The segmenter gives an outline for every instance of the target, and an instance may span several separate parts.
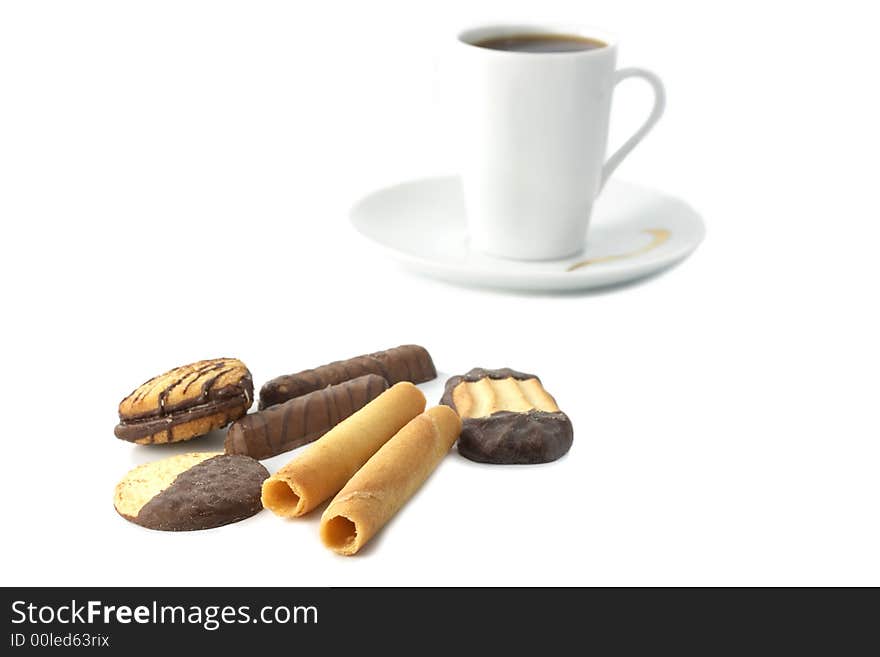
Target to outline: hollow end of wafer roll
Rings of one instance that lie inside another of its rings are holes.
[[[358,539],[358,529],[356,523],[352,520],[342,515],[336,515],[321,523],[320,528],[320,537],[325,546],[342,555],[352,555],[359,549],[360,545]]]
[[[270,477],[263,482],[261,497],[263,506],[279,516],[288,517],[297,517],[304,514],[307,506],[300,491],[298,491],[293,483],[283,479]]]
[[[392,437],[413,418],[423,412],[426,401],[423,393],[410,382],[401,382],[386,390],[358,411],[341,422],[320,438],[304,453],[294,459],[265,481],[262,490],[262,501],[265,508],[282,517],[300,517],[340,491],[357,471]]]
[[[457,413],[448,406],[436,406],[415,417],[401,429],[368,460],[331,502],[325,511],[319,527],[319,534],[323,544],[338,554],[348,556],[356,554],[400,509],[423,484],[451,448],[461,431],[461,421]]]

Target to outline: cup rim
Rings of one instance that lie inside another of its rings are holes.
[[[457,35],[457,43],[468,48],[497,56],[538,57],[556,57],[569,56],[584,57],[595,56],[617,45],[617,38],[604,30],[590,26],[575,24],[532,23],[482,23],[459,31]],[[478,46],[473,42],[492,38],[524,33],[529,34],[560,34],[577,36],[600,41],[606,46],[587,50],[551,52],[533,52],[498,50]]]

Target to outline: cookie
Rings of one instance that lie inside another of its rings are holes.
[[[426,402],[424,394],[410,382],[401,382],[391,387],[365,406],[337,425],[290,462],[275,472],[263,485],[262,501],[266,508],[281,517],[298,517],[307,513],[337,493],[368,460],[393,436],[411,420],[424,411]]]
[[[227,454],[245,454],[258,459],[268,458],[312,442],[368,403],[388,388],[387,380],[377,375],[369,374],[335,385],[329,386],[245,416],[232,424],[227,431],[225,450]]]
[[[122,400],[118,409],[120,421],[114,431],[117,438],[139,444],[152,444],[178,442],[197,437],[224,426],[246,414],[253,401],[253,382],[250,372],[240,360],[229,358],[202,361],[179,367],[147,381]]]
[[[494,370],[476,368],[462,376],[454,376],[447,381],[441,402],[457,411],[462,419],[463,428],[458,443],[458,450],[461,455],[478,462],[498,464],[533,464],[549,462],[558,459],[570,449],[573,441],[573,429],[569,417],[559,409],[554,399],[543,387],[538,377],[506,368]]]
[[[399,347],[335,362],[295,374],[280,376],[267,382],[260,390],[259,408],[263,409],[315,391],[330,385],[334,385],[367,374],[375,374],[381,376],[391,385],[404,381],[415,383],[422,383],[436,378],[436,370],[430,355],[425,348],[417,345],[404,345]]]
[[[418,490],[450,450],[459,435],[461,422],[457,414],[448,407],[442,405],[430,409],[411,420],[383,445],[352,477],[330,503],[322,516],[319,532],[325,545],[339,554],[351,555],[357,552],[391,519]]]
[[[232,523],[254,515],[263,508],[260,499],[262,483],[270,474],[258,461],[246,456],[206,452],[181,454],[139,466],[130,471],[115,488],[114,505],[118,513],[128,520],[147,528],[168,531],[185,531],[207,529]]]

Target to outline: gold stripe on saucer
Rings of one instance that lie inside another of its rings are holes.
[[[647,229],[642,232],[651,235],[652,239],[647,245],[635,251],[622,254],[618,254],[598,257],[581,261],[573,264],[565,270],[569,272],[588,266],[620,260],[629,258],[646,253],[658,247],[667,241],[671,235],[671,231],[660,228],[658,229]]]

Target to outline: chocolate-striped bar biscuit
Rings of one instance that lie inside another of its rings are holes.
[[[391,385],[404,381],[420,383],[436,378],[436,371],[431,357],[425,348],[417,345],[404,345],[395,348],[331,363],[317,368],[303,371],[296,374],[280,376],[265,383],[260,392],[259,408],[263,409],[328,386],[338,384],[366,374],[376,374],[383,377]]]
[[[462,431],[458,441],[458,450],[461,455],[478,462],[501,464],[531,464],[548,462],[558,459],[570,449],[573,439],[573,429],[569,417],[559,410],[554,399],[543,387],[538,377],[506,368],[494,370],[476,368],[461,376],[454,376],[447,381],[441,402],[457,411],[462,419]]]
[[[166,443],[188,440],[222,427],[244,415],[253,402],[253,382],[250,372],[240,360],[229,357],[202,361],[179,367],[149,380],[137,388],[120,402],[118,410],[120,421],[113,432],[120,439],[141,444]]]
[[[229,427],[225,443],[226,454],[245,454],[257,459],[268,458],[314,441],[340,422],[361,408],[388,388],[388,382],[382,377],[371,373],[339,384],[326,387],[248,415],[235,422]]]
[[[128,520],[150,529],[170,531],[186,531],[212,528],[232,523],[251,516],[262,510],[261,485],[270,473],[257,461],[244,455],[227,455],[216,453],[187,453],[173,456],[136,467],[121,480],[115,489],[114,505],[118,513]]]

